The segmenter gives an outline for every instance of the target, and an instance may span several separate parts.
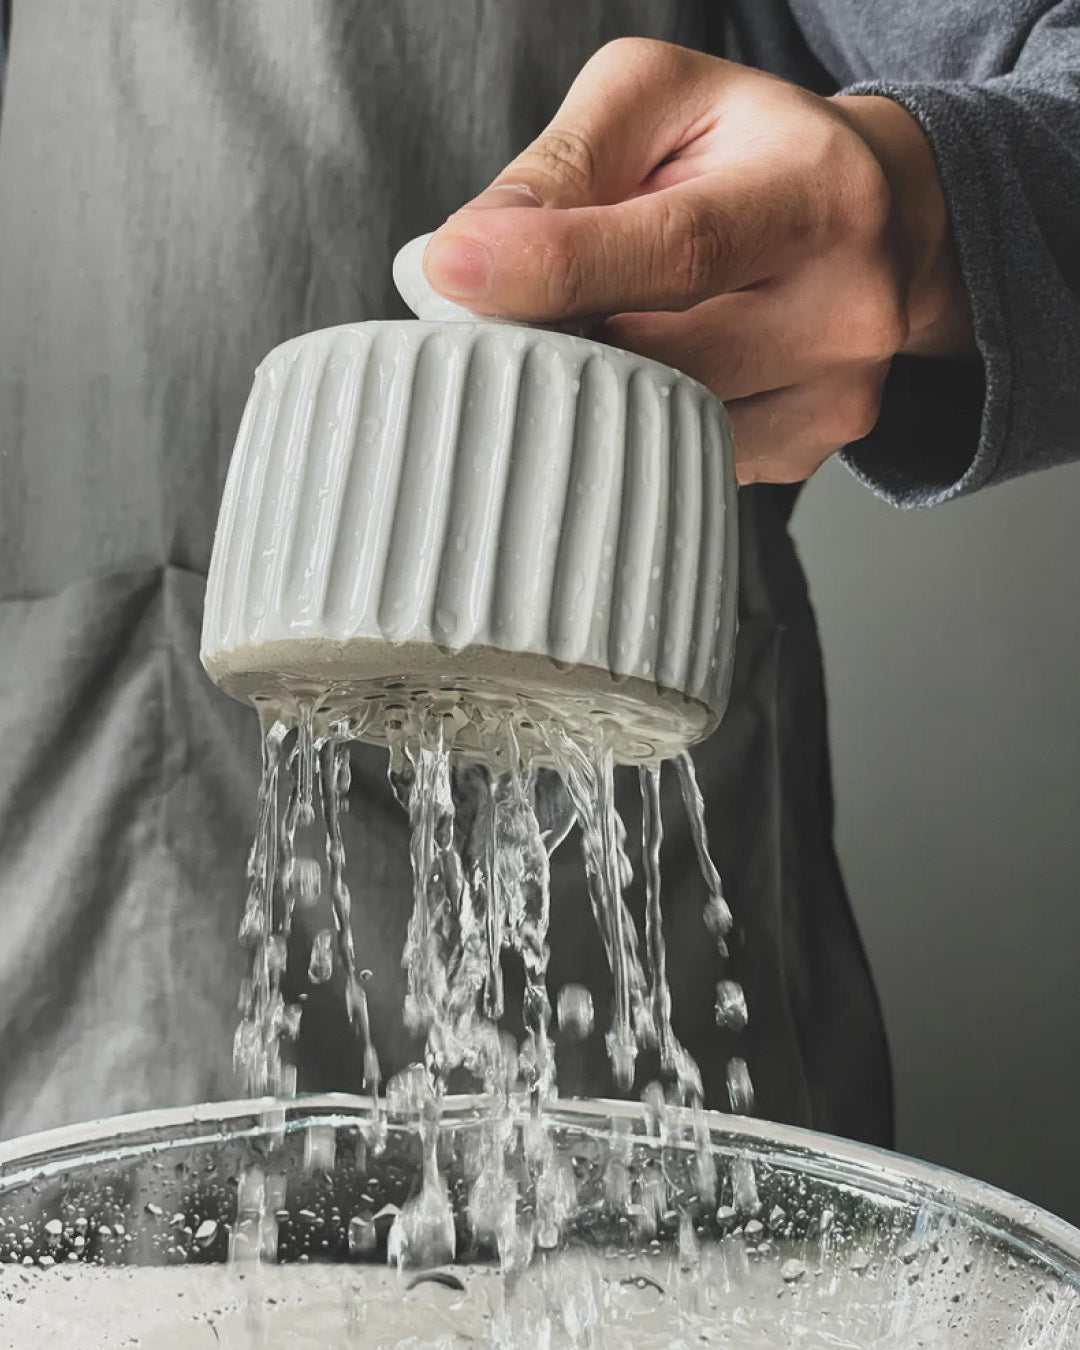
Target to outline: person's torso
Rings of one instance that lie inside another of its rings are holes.
[[[70,0],[17,3],[0,157],[0,595],[51,592],[74,578],[161,562],[204,571],[226,463],[254,366],[275,344],[305,329],[404,313],[389,281],[392,254],[405,239],[434,226],[496,173],[549,120],[580,66],[605,40],[629,32],[691,43],[696,5],[676,0],[563,0],[547,5],[459,0],[455,3],[264,0],[249,4],[144,0],[88,6]]]
[[[771,3],[739,30],[716,5],[675,0],[394,0],[17,0],[0,133],[0,739],[0,911],[8,941],[0,953],[0,1042],[7,1051],[0,1130],[225,1092],[243,858],[254,806],[254,718],[211,689],[196,662],[199,607],[224,472],[255,364],[279,341],[310,328],[404,313],[391,287],[390,261],[401,242],[433,226],[493,177],[551,117],[580,67],[603,42],[628,33],[711,47],[821,81],[781,6]],[[730,715],[698,756],[714,840],[742,932],[731,966],[755,1008],[746,1046],[766,1113],[881,1139],[888,1133],[888,1092],[876,1010],[832,857],[820,671],[806,592],[784,524],[793,492],[758,487],[742,494],[742,628]],[[404,818],[389,796],[379,755],[358,753],[348,851],[358,870],[353,913],[378,1025],[400,1053],[400,950],[410,896]],[[700,932],[700,880],[684,824],[668,832],[678,1021],[703,1064],[711,1104],[722,1104],[725,1055],[712,1010],[721,965]],[[558,858],[552,978],[592,979],[579,863],[569,853]],[[345,1085],[331,1016],[324,1036],[311,1020],[309,1085]],[[839,1062],[826,1050],[849,1017],[860,1030]],[[604,1091],[582,1076],[570,1088]]]

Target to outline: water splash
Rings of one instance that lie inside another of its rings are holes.
[[[634,1085],[640,1051],[656,1048],[663,1083],[645,1086],[646,1103],[666,1133],[668,1104],[688,1105],[700,1159],[699,1192],[708,1197],[714,1188],[698,1067],[673,1032],[664,932],[660,858],[663,836],[660,764],[640,767],[644,914],[638,922],[626,898],[633,874],[615,798],[615,761],[601,725],[591,736],[572,735],[555,719],[525,721],[520,709],[471,709],[448,720],[430,703],[414,702],[381,727],[389,748],[388,777],[395,796],[408,815],[414,898],[402,960],[408,981],[403,1020],[425,1039],[424,1060],[387,1084],[386,1108],[415,1112],[423,1144],[421,1188],[395,1221],[394,1254],[400,1264],[421,1264],[453,1255],[453,1229],[434,1150],[441,1104],[454,1075],[464,1074],[492,1103],[475,1164],[469,1206],[474,1238],[492,1243],[505,1270],[516,1269],[538,1247],[554,1247],[573,1204],[573,1180],[550,1140],[543,1110],[557,1095],[549,989],[550,855],[577,823],[589,901],[612,977],[613,998],[606,1043],[613,1079],[624,1092]],[[266,720],[256,836],[249,863],[250,893],[240,933],[251,965],[242,993],[235,1061],[244,1086],[252,1095],[292,1093],[296,1079],[287,1048],[298,1035],[304,1007],[284,1002],[281,989],[294,912],[329,905],[327,924],[317,927],[305,970],[312,985],[340,974],[366,1089],[378,1100],[380,1070],[354,945],[341,818],[348,807],[351,741],[363,738],[371,715],[363,708],[319,724],[312,698],[298,702],[289,719]],[[674,762],[706,891],[703,919],[723,958],[733,919],[706,838],[704,806],[689,754]],[[508,1165],[512,1095],[523,1089],[530,1099],[533,1119],[527,1146],[531,1201]],[[520,957],[524,972],[521,1045],[498,1026],[506,1010],[501,964],[507,951]],[[590,1035],[594,1016],[587,991],[572,986],[559,994],[559,1027],[571,1035]],[[735,1032],[746,1022],[745,997],[733,980],[721,980],[716,991],[717,1022]],[[728,1067],[729,1092],[734,1110],[751,1111],[754,1090],[740,1058]],[[470,728],[469,751],[454,740],[462,725]]]

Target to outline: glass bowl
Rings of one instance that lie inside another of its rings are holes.
[[[0,1145],[0,1345],[18,1349],[55,1343],[87,1350],[139,1346],[170,1350],[270,1347],[649,1347],[796,1347],[800,1350],[954,1350],[1074,1350],[1080,1343],[1080,1232],[1053,1216],[983,1184],[892,1154],[765,1121],[609,1102],[562,1102],[538,1126],[524,1103],[514,1104],[493,1127],[490,1103],[475,1097],[448,1098],[434,1143],[454,1218],[456,1254],[430,1270],[397,1265],[401,1210],[419,1191],[424,1145],[415,1119],[373,1113],[369,1099],[335,1095],[158,1111],[72,1127]],[[477,1191],[496,1182],[512,1196],[501,1261],[490,1242],[474,1237]],[[560,1225],[536,1223],[536,1178],[564,1198]]]

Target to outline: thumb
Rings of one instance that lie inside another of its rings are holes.
[[[540,208],[562,209],[613,204],[632,196],[656,166],[677,149],[709,104],[719,61],[673,45],[644,39],[620,39],[601,48],[581,70],[552,123],[477,197],[460,209],[436,232],[424,256],[424,271],[434,288],[450,298],[474,301],[489,299],[494,278],[493,248],[505,251],[505,240],[513,240],[525,222],[503,213]],[[499,213],[483,218],[477,212]]]
[[[627,197],[670,152],[677,148],[706,105],[720,61],[688,49],[649,39],[628,38],[610,42],[594,54],[578,74],[552,122],[495,180],[493,186],[462,209],[514,204],[503,196],[502,188],[523,192],[546,207],[563,208],[614,203]]]

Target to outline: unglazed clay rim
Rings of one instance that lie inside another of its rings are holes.
[[[608,746],[618,763],[658,762],[710,734],[719,719],[705,704],[681,693],[635,677],[614,677],[610,671],[590,666],[562,667],[542,654],[475,646],[449,653],[430,643],[386,644],[373,639],[355,639],[344,642],[299,638],[228,650],[207,662],[208,672],[216,684],[229,695],[253,706],[265,720],[296,721],[300,703],[314,704],[316,732],[332,727],[336,716],[355,715],[365,706],[425,703],[434,711],[455,701],[489,709],[494,721],[512,717],[520,744],[536,759],[545,760],[543,742],[529,732],[538,720],[555,719],[572,735]],[[361,739],[386,744],[386,719],[382,715],[360,721]],[[455,748],[478,755],[481,746],[459,736]]]

